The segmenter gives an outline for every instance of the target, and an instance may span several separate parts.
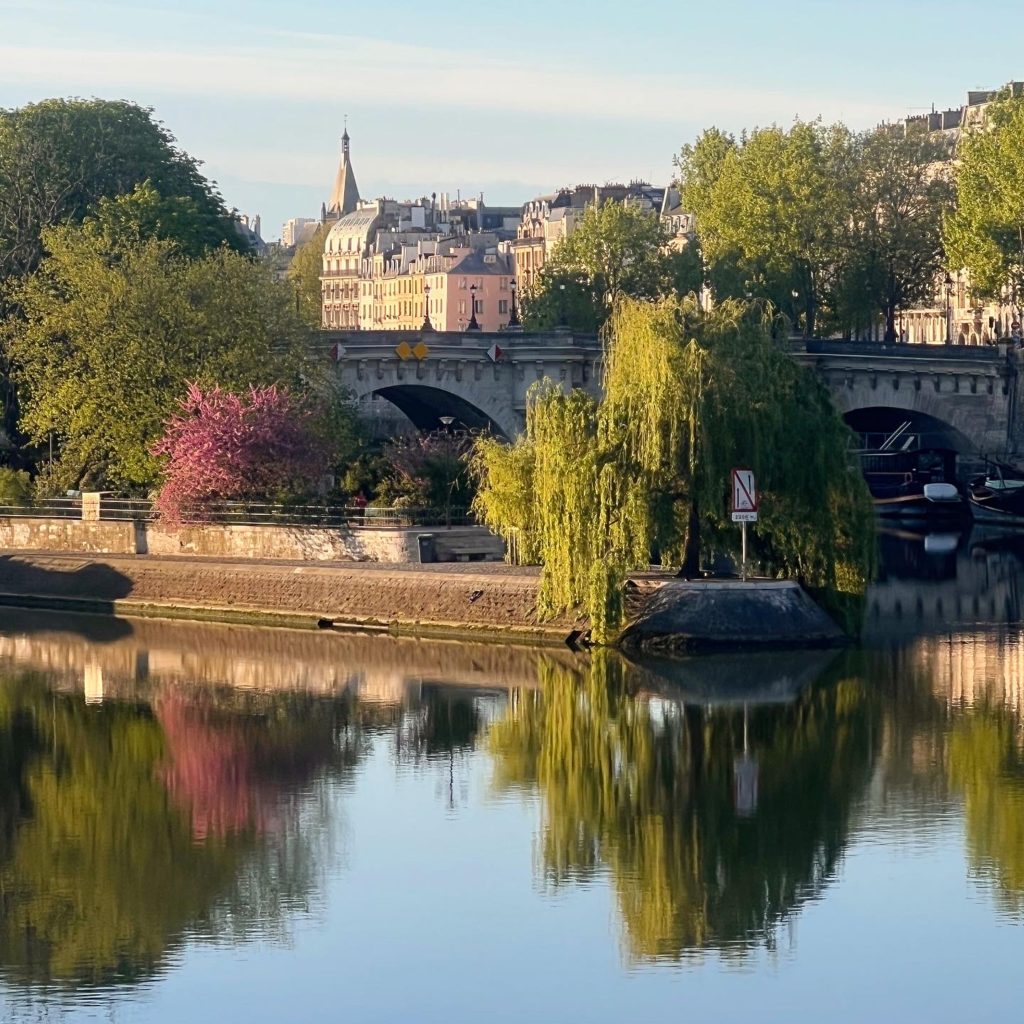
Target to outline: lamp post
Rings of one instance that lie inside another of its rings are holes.
[[[568,326],[566,319],[565,298],[566,286],[564,282],[559,284],[559,322],[558,329],[562,331],[567,330]]]
[[[451,530],[451,504],[453,491],[457,481],[457,477],[450,482],[446,497],[445,511],[446,529]],[[439,420],[443,426],[446,435],[451,435],[455,417],[450,415],[440,416]]]
[[[470,285],[471,301],[471,316],[468,324],[466,328],[467,331],[480,331],[481,327],[476,317],[476,300],[477,284]]]
[[[946,333],[945,342],[948,345],[952,344],[951,305],[951,299],[953,284],[953,279],[947,270],[944,280]]]
[[[424,296],[425,314],[423,323],[421,329],[423,331],[433,331],[433,327],[430,319],[429,310],[430,287],[429,284],[424,284]]]
[[[508,329],[515,329],[522,326],[519,319],[516,299],[517,287],[515,280],[510,281],[511,303],[510,317],[507,326]]]

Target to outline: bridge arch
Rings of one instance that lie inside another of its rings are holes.
[[[414,383],[402,383],[385,386],[366,392],[366,396],[376,396],[387,401],[402,413],[420,431],[430,431],[442,429],[449,425],[454,429],[485,431],[510,439],[515,436],[515,427],[503,423],[484,408],[449,389]],[[453,417],[453,423],[446,424],[443,418]]]
[[[920,448],[946,448],[954,450],[961,454],[976,454],[978,450],[975,442],[956,425],[931,414],[908,408],[878,405],[861,407],[844,413],[844,421],[863,439],[865,447],[877,447],[882,441],[905,423],[911,424],[905,434],[917,436]]]

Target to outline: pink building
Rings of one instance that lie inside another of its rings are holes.
[[[364,260],[360,286],[359,328],[367,330],[420,330],[429,316],[429,326],[438,331],[462,331],[475,326],[484,331],[500,331],[507,326],[511,317],[514,273],[512,259],[494,247],[476,248],[442,241],[437,246],[442,252],[420,253],[407,260],[379,256]]]

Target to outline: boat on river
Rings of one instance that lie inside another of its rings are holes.
[[[926,449],[898,450],[882,449],[858,452],[861,469],[872,496],[876,512],[882,518],[944,520],[966,517],[968,509],[956,483],[956,452],[949,449],[932,448]]]
[[[1018,526],[1024,525],[1024,476],[1020,471],[996,462],[988,461],[985,473],[974,478],[969,482],[967,490],[971,511],[976,521],[984,523]]]

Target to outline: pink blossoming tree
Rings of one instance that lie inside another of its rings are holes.
[[[268,499],[308,492],[329,466],[328,448],[316,430],[313,414],[294,400],[287,390],[278,386],[252,387],[247,394],[238,395],[216,387],[206,390],[191,383],[179,413],[166,422],[163,438],[151,448],[152,454],[166,459],[164,481],[154,504],[161,518],[170,524],[202,519],[204,507],[217,500]]]

